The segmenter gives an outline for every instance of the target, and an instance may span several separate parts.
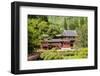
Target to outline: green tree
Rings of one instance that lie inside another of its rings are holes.
[[[42,21],[39,19],[28,19],[28,53],[30,53],[40,47],[41,41],[43,38],[43,36],[42,35],[47,33],[49,27],[47,22],[46,21]]]
[[[37,18],[35,17],[36,18],[32,17],[30,18],[29,16],[28,21],[28,53],[33,53],[31,52],[38,50],[36,49],[40,48],[41,42],[43,41],[44,35],[48,35],[49,37],[49,39],[51,39],[56,35],[61,33],[62,32],[62,28],[59,27],[62,27],[58,24],[54,24],[47,21],[46,22],[44,18],[41,18],[41,16]]]

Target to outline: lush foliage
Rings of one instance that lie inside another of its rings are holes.
[[[44,52],[40,55],[41,59],[46,60],[52,60],[55,59],[53,60],[58,59],[63,59],[62,55],[60,54],[61,53],[56,50],[48,50]]]
[[[42,53],[41,52],[40,58],[41,56],[41,59],[45,60],[49,60],[62,59],[76,59],[83,58],[87,58],[88,54],[88,49],[86,48],[80,48],[82,49],[72,50],[74,51],[69,50],[59,51],[54,49],[50,50],[47,50]]]
[[[73,47],[77,48],[75,47],[80,48],[89,46],[87,44],[88,41],[87,36],[88,38],[87,33],[88,32],[87,29],[88,29],[87,24],[87,17],[70,16],[68,16],[64,17],[66,16],[43,16],[39,15],[41,16],[37,15],[39,16],[35,15],[28,15],[28,53],[32,53],[32,52],[37,50],[39,47],[40,49],[41,41],[43,41],[44,35],[47,36],[48,36],[49,39],[51,39],[56,35],[61,33],[61,31],[62,33],[64,29],[69,30],[76,30],[78,34],[78,36],[76,40],[75,46]]]
[[[50,27],[48,27],[48,23],[46,21],[42,21],[39,19],[28,19],[28,49],[29,51],[27,52],[31,53],[32,51],[33,50],[37,50],[35,49],[40,47],[40,43],[43,37],[42,38],[42,34],[47,33],[48,30],[46,30]],[[40,27],[41,27],[41,28],[40,29]]]

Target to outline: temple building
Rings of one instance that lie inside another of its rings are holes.
[[[44,42],[43,40],[41,47],[43,49],[50,49],[54,48],[61,49],[72,49],[74,45],[77,35],[78,37],[76,30],[64,30],[61,34],[57,35],[52,39],[48,40],[50,39],[44,38]]]

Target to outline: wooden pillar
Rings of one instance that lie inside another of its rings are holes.
[[[43,49],[43,43],[41,42],[40,48]]]

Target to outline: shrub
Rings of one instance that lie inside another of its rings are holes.
[[[42,53],[41,52],[40,58],[41,56],[41,59],[45,60],[49,60],[62,59],[74,59],[87,58],[88,54],[88,49],[86,48],[82,48],[80,49],[72,51],[71,50],[59,51],[55,50],[57,49],[47,50]]]
[[[46,60],[51,60],[58,59],[62,59],[63,58],[60,53],[56,50],[48,50],[44,52],[40,55],[41,59]]]

